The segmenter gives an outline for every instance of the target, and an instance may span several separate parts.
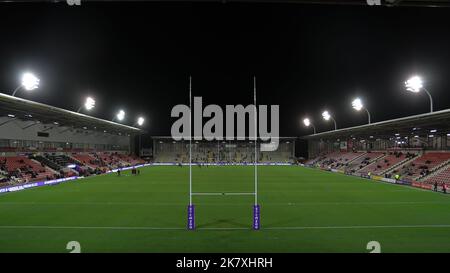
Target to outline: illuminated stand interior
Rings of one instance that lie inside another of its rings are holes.
[[[258,190],[257,149],[257,129],[256,96],[256,79],[254,76],[254,108],[255,109],[254,120],[255,131],[254,142],[254,192],[238,193],[240,192],[234,193],[229,192],[227,193],[214,193],[200,192],[196,193],[192,192],[192,127],[192,111],[190,111],[189,120],[189,199],[188,212],[187,221],[188,219],[187,228],[189,230],[195,230],[195,207],[192,201],[192,196],[195,195],[254,195],[253,214],[253,219],[252,230],[260,230],[260,207],[258,203]],[[190,109],[192,109],[192,80],[190,76],[189,87],[189,91]]]

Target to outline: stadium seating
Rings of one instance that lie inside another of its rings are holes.
[[[35,171],[40,171],[44,169],[44,168],[35,162],[23,156],[15,156],[13,157],[0,157],[0,161],[1,161],[5,160],[6,162],[7,170],[10,172],[14,171],[18,169],[29,168]]]
[[[71,156],[80,163],[89,167],[93,169],[99,168],[101,167],[101,163],[100,162],[95,156],[88,154],[72,154]]]
[[[400,163],[407,160],[412,154],[405,153],[399,152],[391,152],[386,156],[378,159],[374,161],[364,169],[365,172],[374,174],[378,175],[382,175],[385,171],[399,163]]]
[[[49,160],[57,165],[59,168],[58,170],[66,167],[70,164],[76,163],[75,162],[75,160],[64,154],[56,154],[58,155],[52,154],[47,154],[43,155]]]
[[[412,181],[422,178],[427,183],[433,183],[437,181],[441,183],[449,180],[450,172],[450,152],[427,152],[422,155],[418,155],[418,151],[412,151],[408,150],[404,151],[398,150],[392,151],[361,152],[357,153],[335,152],[318,156],[305,162],[306,165],[314,166],[318,166],[322,168],[328,168],[339,169],[349,173],[384,175],[391,176],[399,173],[402,180]]]
[[[80,175],[89,175],[95,173],[103,173],[110,169],[120,167],[131,166],[145,163],[145,161],[138,157],[116,152],[99,152],[101,153],[79,154],[54,154],[34,155],[29,158],[25,156],[6,156],[0,157],[0,182],[2,186],[6,184],[47,180],[62,177],[66,177]],[[67,168],[69,164],[76,164],[76,169]]]
[[[345,167],[345,171],[350,172],[354,172],[363,173],[367,172],[363,169],[367,166],[372,163],[373,160],[377,159],[386,155],[386,153],[384,152],[369,152],[353,161],[346,166]]]
[[[318,164],[323,168],[341,168],[364,154],[364,152],[334,152],[329,154],[320,156],[314,159],[310,160],[309,160],[305,163],[308,165],[314,165]]]
[[[449,185],[450,185],[450,164],[448,164],[445,166],[440,170],[439,170],[434,174],[432,174],[428,176],[423,180],[425,183],[432,184],[436,183],[440,184],[445,183]]]
[[[117,153],[116,155],[115,153],[115,157],[119,159],[123,165],[134,165],[141,164],[145,163],[145,161],[138,157],[134,156],[132,156],[124,154]]]
[[[399,168],[392,172],[396,174],[399,174],[403,180],[411,181],[416,180],[422,176],[426,176],[432,173],[434,168],[447,161],[450,160],[450,153],[446,152],[428,152],[417,158],[410,163]]]
[[[41,162],[41,164],[45,165],[53,169],[54,170],[59,170],[60,168],[60,166],[49,159],[43,156],[39,155],[35,156],[34,155],[34,159],[40,162]]]
[[[194,143],[192,151],[192,162],[205,163],[250,163],[254,161],[254,143],[243,141],[238,141],[228,142],[198,142]],[[189,151],[184,143],[161,141],[156,143],[154,150],[154,162],[173,163],[185,163],[189,161]],[[292,142],[284,141],[279,143],[278,149],[275,151],[266,151],[258,152],[258,162],[266,162],[291,163],[295,161],[292,155],[294,147]]]
[[[0,157],[0,162],[3,162],[4,166],[4,171],[8,172],[9,176],[19,178],[21,178],[26,181],[34,181],[46,179],[54,176],[54,172],[42,165],[24,156],[14,156],[12,157]]]
[[[102,152],[100,153],[94,153],[93,156],[95,160],[91,162],[99,162],[99,163],[95,164],[101,168],[117,168],[136,165],[145,163],[146,162],[138,157],[132,156],[126,154],[114,152]]]
[[[335,157],[335,162],[332,167],[337,168],[341,168],[345,167],[349,163],[366,153],[364,152],[343,152],[345,153],[340,153],[339,155]]]

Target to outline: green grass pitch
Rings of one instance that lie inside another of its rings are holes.
[[[261,231],[251,231],[253,196],[194,196],[197,230],[186,231],[186,223],[188,199],[188,167],[157,166],[142,168],[140,176],[132,176],[128,170],[120,178],[115,174],[93,177],[71,182],[0,195],[0,252],[68,252],[65,245],[70,241],[79,241],[82,252],[370,252],[366,249],[368,241],[378,241],[381,245],[381,252],[450,252],[450,196],[403,186],[389,184],[312,169],[293,166],[259,166],[259,203],[261,207]],[[253,192],[253,166],[198,167],[193,168],[193,192]]]

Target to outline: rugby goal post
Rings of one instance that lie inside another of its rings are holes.
[[[254,130],[255,134],[253,144],[254,142],[254,158],[253,162],[254,168],[254,192],[224,192],[220,193],[208,192],[193,192],[192,189],[192,109],[192,77],[189,77],[189,103],[190,107],[189,122],[189,200],[187,220],[187,230],[195,230],[196,226],[195,221],[195,205],[193,204],[192,197],[206,195],[211,196],[240,195],[244,196],[253,195],[254,197],[252,230],[260,230],[260,206],[258,203],[258,172],[257,163],[258,159],[257,148],[257,128],[256,85],[256,77],[253,77],[254,105],[255,114],[254,115]]]

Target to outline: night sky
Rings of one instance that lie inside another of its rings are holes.
[[[427,112],[429,107],[427,95],[407,93],[402,84],[412,74],[421,74],[434,98],[436,111],[450,108],[450,9],[426,8],[401,8],[288,4],[184,3],[82,3],[82,7],[70,7],[64,4],[24,4],[0,3],[0,92],[10,94],[19,83],[21,72],[32,71],[41,78],[41,87],[33,93],[22,92],[17,96],[75,111],[87,95],[95,97],[98,105],[91,115],[111,120],[120,107],[127,112],[126,124],[132,125],[137,115],[144,115],[147,120],[145,129],[152,135],[169,135],[174,119],[170,117],[171,108],[178,103],[188,104],[188,75],[193,76],[193,95],[203,96],[204,104],[252,104],[252,76],[257,76],[258,104],[280,104],[280,132],[282,136],[297,136],[312,133],[300,124],[303,117],[310,116],[319,131],[332,130],[332,124],[321,121],[321,112],[326,108],[334,115],[340,128],[362,124],[368,120],[364,112],[358,113],[351,108],[351,100],[358,95],[365,101],[374,121],[378,121]]]

